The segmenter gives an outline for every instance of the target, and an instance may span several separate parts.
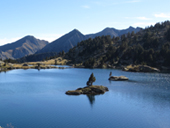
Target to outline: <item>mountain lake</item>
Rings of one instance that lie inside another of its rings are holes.
[[[40,70],[30,69],[26,70],[20,69],[0,73],[0,126],[4,128],[170,128],[170,73],[140,73],[126,72],[114,69],[92,69],[70,68],[68,69],[52,69]],[[102,85],[108,87],[109,91],[102,95],[89,95],[69,96],[64,93],[69,90],[74,90],[80,87],[84,87],[92,71],[96,79],[93,85]],[[129,78],[129,81],[109,81],[108,79],[111,71],[113,76],[118,76],[123,75]]]

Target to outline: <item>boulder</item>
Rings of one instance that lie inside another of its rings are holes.
[[[29,65],[25,63],[21,66],[29,66]]]
[[[124,76],[112,76],[108,79],[114,81],[123,81],[128,80],[128,78]]]
[[[103,86],[93,85],[91,86],[86,87],[82,88],[79,88],[75,90],[67,91],[66,94],[69,95],[75,95],[86,94],[90,94],[94,95],[103,94],[107,91],[109,91],[107,87]]]

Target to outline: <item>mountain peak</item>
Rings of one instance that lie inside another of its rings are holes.
[[[110,27],[105,27],[107,28],[103,29],[104,30],[110,29]]]
[[[35,37],[31,35],[28,35],[22,38],[28,39],[32,39],[35,38]]]
[[[130,26],[129,25],[129,29],[134,29],[134,27]]]
[[[64,35],[56,40],[52,42],[41,50],[36,53],[41,53],[54,52],[58,52],[58,53],[64,50],[66,52],[70,51],[68,50],[70,49],[77,45],[78,42],[82,42],[81,41],[86,39],[86,35],[85,37],[79,30],[76,29],[73,29],[73,30]]]
[[[116,30],[114,28],[106,27],[106,28],[101,31],[109,31]]]
[[[77,29],[73,29],[70,33],[78,33],[76,32],[80,33],[81,32]]]
[[[78,29],[74,29],[62,37],[68,36],[68,37],[78,34],[79,35],[83,35]]]

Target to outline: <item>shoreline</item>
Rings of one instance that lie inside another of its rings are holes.
[[[127,69],[127,66],[119,66],[117,67],[115,66],[111,68],[112,67],[102,68],[96,67],[90,68],[86,68],[83,66],[79,66],[67,65],[63,66],[65,65],[56,65],[52,64],[46,65],[47,64],[42,64],[38,66],[37,64],[31,65],[25,65],[24,67],[24,64],[10,64],[10,67],[9,65],[5,67],[6,66],[0,67],[0,73],[2,72],[6,72],[11,70],[20,69],[26,69],[24,70],[31,69],[39,69],[37,70],[44,69],[63,69],[76,68],[91,69],[114,69],[121,70],[127,72],[134,72],[149,73],[170,73],[170,69],[168,67],[167,70],[160,70],[156,68],[153,68],[157,70],[151,71],[144,71],[132,70],[131,68]],[[146,66],[152,68],[154,67]],[[140,65],[135,65],[138,66]]]

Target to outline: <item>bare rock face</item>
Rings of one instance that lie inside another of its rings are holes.
[[[67,95],[75,95],[86,94],[90,94],[94,95],[103,94],[107,91],[109,91],[107,87],[103,86],[93,85],[92,86],[81,88],[79,88],[75,90],[71,90],[66,92]]]
[[[129,80],[127,77],[123,76],[112,76],[108,79],[114,81],[122,81]]]

